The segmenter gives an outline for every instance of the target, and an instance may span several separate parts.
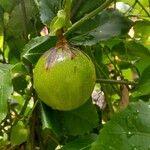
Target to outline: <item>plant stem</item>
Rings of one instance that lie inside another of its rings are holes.
[[[31,85],[30,91],[30,95],[27,95],[26,99],[25,97],[25,101],[20,111],[18,116],[15,120],[13,125],[17,124],[18,121],[23,118],[23,119],[26,118],[24,115],[30,100],[31,100],[32,95],[31,95],[33,88]],[[24,125],[27,126],[28,122],[28,121],[27,119],[27,124]],[[27,94],[27,93],[26,92],[26,94]]]
[[[107,87],[104,85],[102,85],[102,88],[104,89],[102,89],[104,93],[105,97],[105,100],[108,106],[110,113],[111,116],[114,112],[113,106],[111,100],[111,98],[107,92]]]
[[[19,116],[25,115],[24,114],[26,110],[26,109],[31,97],[27,97],[25,100],[24,104],[19,114]]]
[[[26,122],[28,122],[24,125],[28,126],[26,125],[29,123],[33,113],[34,110],[37,106],[38,102],[37,100],[34,104],[34,105],[31,111],[27,114],[26,119],[27,117]]]
[[[106,2],[105,2],[99,7],[90,13],[86,15],[78,21],[71,26],[73,27],[70,27],[68,31],[64,33],[66,34],[63,35],[67,36],[73,31],[85,22],[96,15],[111,4],[114,0],[106,0]]]
[[[27,123],[29,123],[30,129],[30,133],[29,138],[27,142],[27,143],[29,146],[29,148],[27,149],[31,150],[35,150],[36,142],[36,141],[35,134],[36,136],[35,130],[36,132],[35,128],[37,120],[37,112],[36,107],[35,109],[37,103],[37,99],[35,91],[33,85],[33,68],[32,64],[29,64],[28,66],[29,72],[31,79],[31,83],[30,92],[32,93],[31,95],[33,99],[34,103],[34,105],[31,112],[32,112],[32,117],[31,115],[27,118]],[[30,119],[30,123],[28,120],[28,119]]]
[[[35,133],[36,119],[36,112],[34,109],[31,120],[32,122],[30,126],[30,134],[31,146],[31,150],[35,150],[35,144],[36,146],[35,139]]]
[[[113,114],[114,112],[111,100],[108,91],[107,93],[107,88],[105,84],[101,84],[102,88],[103,91],[105,96],[105,100],[108,106],[110,113]],[[98,68],[98,70],[97,70],[99,75],[103,74],[103,76],[107,77],[107,74],[106,76],[105,71],[104,73],[102,69],[101,71],[101,69],[94,58],[95,58],[91,52],[91,57],[92,57],[95,64]],[[99,78],[97,81],[100,83],[103,83],[101,82],[100,82]]]
[[[104,79],[97,79],[97,81],[101,82],[99,83],[113,84],[121,84],[130,85],[134,85],[139,84],[137,82],[129,81],[122,80],[118,80]]]
[[[129,14],[131,11],[132,13],[132,11],[135,7],[137,3],[137,1],[135,0],[134,4],[123,14]]]
[[[111,52],[109,48],[105,48],[104,51],[104,52],[106,56],[110,62],[114,67],[117,73],[121,78],[122,76],[121,71],[119,70],[115,62],[110,58],[109,54]],[[108,49],[109,53],[107,52]],[[115,59],[114,58],[114,60],[115,60]]]

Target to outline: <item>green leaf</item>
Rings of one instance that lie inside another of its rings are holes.
[[[21,4],[19,2],[19,4],[15,6],[10,15],[11,15],[11,16],[7,25],[7,26],[6,34],[9,38],[10,36],[12,41],[12,36],[16,39],[20,40],[24,40],[25,36],[26,33],[24,32],[30,31],[34,32],[33,31],[35,27],[32,21],[34,21],[33,17],[34,18],[37,14],[37,11],[33,2],[34,1],[27,0],[25,1],[26,13],[26,27],[25,26],[23,19],[22,8]],[[28,29],[24,29],[26,28],[27,28]],[[25,31],[26,30],[28,31]]]
[[[150,51],[145,47],[141,44],[134,41],[129,41],[131,42],[126,42],[125,47],[126,45],[126,52],[125,56],[127,54],[129,59],[132,59],[132,61],[135,61],[135,65],[138,69],[140,73],[143,72],[144,69],[150,65]]]
[[[22,56],[23,61],[24,59],[29,61],[31,63],[35,64],[39,58],[44,52],[48,50],[55,45],[56,41],[56,37],[43,36],[39,37],[36,37],[30,40],[29,43],[26,44],[23,51]]]
[[[60,136],[61,135],[65,134],[70,135],[81,135],[85,133],[89,133],[92,129],[98,126],[98,115],[94,106],[89,100],[87,103],[77,109],[76,109],[72,111],[60,111],[54,110],[42,103],[41,111],[42,127],[43,131],[45,129],[51,129],[55,134]]]
[[[26,76],[24,75],[19,75],[17,76],[12,79],[12,80],[14,91],[21,94],[25,94],[24,93],[25,88],[27,88],[28,82],[26,79]]]
[[[64,131],[70,135],[81,135],[87,133],[88,133],[94,128],[98,126],[98,115],[94,106],[91,101],[88,101],[87,103],[75,110],[63,112],[62,117],[62,122],[64,130]]]
[[[0,0],[0,4],[2,8],[3,8],[5,12],[9,12],[8,13],[12,11],[13,9],[19,2],[18,0],[12,0],[14,1],[6,0]]]
[[[13,66],[11,71],[12,71],[13,76],[15,76],[26,75],[28,72],[26,68],[23,64],[24,63],[21,62],[17,63]]]
[[[105,11],[104,11],[99,14],[96,16],[90,19],[77,29],[73,35],[77,35],[70,39],[70,42],[75,45],[93,45],[100,41],[105,41],[116,36],[119,36],[124,35],[128,32],[131,27],[131,21],[122,15],[117,11],[115,11],[110,9]]]
[[[130,68],[126,69],[122,69],[122,74],[124,78],[130,81],[134,80],[133,79],[133,73]]]
[[[145,68],[150,65],[149,58],[150,60],[150,51],[140,43],[139,43],[135,41],[124,41],[126,42],[121,42],[113,47],[112,49],[112,53],[114,56],[118,56],[121,61],[120,63],[122,63],[121,66],[124,63],[124,66],[129,67],[136,66],[136,67],[141,74]],[[122,66],[119,67],[123,67],[123,66]],[[120,65],[119,63],[118,65]]]
[[[64,27],[65,27],[66,14],[64,10],[59,10],[56,17],[52,20],[50,27],[50,32],[51,30],[50,35],[55,36],[56,35],[56,31]]]
[[[3,150],[7,147],[5,146],[9,144],[8,138],[8,135],[5,133],[4,132],[2,136],[1,134],[0,145],[0,149]]]
[[[20,51],[25,43],[25,41],[21,39],[19,40],[13,38],[12,40],[7,40],[7,48],[5,50],[5,56],[7,61],[8,59],[8,62],[12,64],[16,64],[16,63],[20,62]]]
[[[12,77],[12,82],[14,89],[14,91],[19,93],[23,95],[27,86],[29,83],[27,80],[27,76],[25,76],[29,74],[29,73],[27,69],[23,64],[24,63],[20,62],[16,64],[12,67],[12,68],[11,70],[13,78]]]
[[[149,95],[150,93],[150,66],[148,66],[143,72],[141,76],[140,77],[139,82],[136,88],[134,94],[133,92],[132,96],[135,97],[146,95]]]
[[[5,64],[1,64],[0,62],[0,122],[5,118],[7,114],[8,108],[7,104],[9,96],[10,96],[13,90],[12,84],[11,81],[11,74],[10,69],[11,71],[11,65]]]
[[[68,143],[61,148],[61,150],[89,150],[91,146],[91,143],[95,141],[96,137],[96,135],[88,135],[84,136],[81,136],[74,140]]]
[[[43,141],[44,145],[46,145],[46,149],[51,150],[55,149],[55,148],[58,144],[58,137],[63,135],[61,127],[61,121],[60,112],[52,109],[46,105],[42,102],[40,102],[41,119],[42,131],[42,136],[44,140]]]
[[[135,22],[134,29],[135,34],[135,38],[139,38],[142,42],[143,45],[144,43],[144,46],[148,47],[150,50],[150,38],[149,40],[150,32],[150,21],[142,20],[144,21],[139,21]]]
[[[28,0],[24,1],[24,3],[26,12],[25,16],[26,16],[24,19],[23,11],[21,3],[18,3],[13,9],[10,14],[6,13],[5,13],[4,17],[5,25],[5,29],[8,29],[6,30],[5,31],[5,40],[7,40],[7,43],[5,42],[7,45],[9,49],[7,53],[8,57],[8,62],[14,64],[20,61],[20,54],[23,47],[27,41],[27,35],[29,39],[30,36],[31,38],[33,33],[34,35],[35,31],[37,35],[37,28],[38,20],[39,20],[37,16],[37,9],[35,6],[34,2],[30,0]]]
[[[27,36],[32,37],[32,33],[33,34],[36,32],[37,35],[37,24],[39,23],[38,21],[39,19],[37,14],[38,14],[37,8],[35,6],[34,2],[30,0],[26,0],[25,2],[24,0],[25,12],[25,17],[24,15],[22,7],[23,7],[21,3],[18,3],[12,10],[10,14],[6,13],[5,12],[4,21],[6,22],[5,25],[7,29],[6,31],[5,29],[5,33],[8,44],[11,43],[11,45],[10,50],[15,49],[14,51],[16,52],[16,48],[18,51],[22,50],[23,46],[26,42],[27,40]],[[13,49],[12,47],[13,45]]]
[[[44,129],[41,133],[43,141],[42,140],[44,147],[42,147],[43,149],[48,150],[55,150],[56,148],[59,144],[59,143],[55,134],[53,133],[52,132],[52,131],[48,129]]]
[[[28,130],[24,125],[22,121],[18,121],[18,123],[12,127],[10,139],[12,145],[19,145],[26,141],[28,136]]]
[[[73,0],[72,16],[72,18],[73,22],[78,20],[84,16],[85,15],[96,9],[98,7],[103,3],[106,1],[104,0],[96,0],[92,1],[92,2],[91,4],[91,0]]]
[[[41,21],[45,24],[49,25],[52,20],[56,15],[58,10],[62,9],[61,8],[61,0],[37,0],[36,3],[37,4],[39,8]]]
[[[150,113],[150,105],[141,101],[137,102],[139,103],[132,103],[124,110],[115,114],[111,119],[110,121],[105,124],[103,129],[101,130],[99,135],[97,139],[92,145],[92,146],[91,150],[148,150],[150,147],[150,117],[148,117]]]
[[[60,112],[52,109],[46,105],[42,102],[40,102],[41,113],[42,129],[44,130],[49,129],[53,131],[54,133],[60,135],[58,134],[62,134],[61,131],[62,133],[61,128],[62,128],[61,125],[61,121]]]

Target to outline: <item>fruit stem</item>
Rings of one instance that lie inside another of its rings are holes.
[[[56,44],[56,47],[59,48],[65,49],[69,49],[69,45],[65,37],[64,37],[62,29],[60,31],[59,29],[56,33],[58,40]]]

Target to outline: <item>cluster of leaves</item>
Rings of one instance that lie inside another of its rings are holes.
[[[65,0],[28,0],[24,1],[16,0],[11,1],[7,0],[0,0],[0,149],[35,149],[37,148],[51,150],[57,149],[68,150],[90,149],[95,150],[111,150],[115,149],[126,150],[146,150],[150,149],[150,121],[149,117],[150,111],[150,105],[149,101],[150,95],[150,61],[150,25],[149,0],[95,0],[91,2],[90,0],[72,0],[72,6],[70,15],[71,19],[71,23],[66,24],[65,20],[68,16],[59,15],[60,9],[63,14],[69,10],[65,5],[64,9]],[[97,78],[95,92],[104,94],[103,99],[96,98],[96,102],[94,105],[91,99],[85,104],[76,110],[64,112],[54,110],[39,101],[33,86],[33,73],[35,64],[41,55],[56,44],[57,37],[47,35],[48,29],[50,34],[51,32],[64,27],[64,34],[71,44],[80,48],[91,57],[96,69]],[[103,100],[106,106],[100,107]]]

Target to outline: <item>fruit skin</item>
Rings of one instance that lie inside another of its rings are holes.
[[[35,67],[34,72],[34,87],[40,99],[49,106],[53,108],[54,109],[65,111],[76,109],[86,102],[90,96],[93,90],[95,83],[96,78],[94,65],[88,56],[84,54],[80,51],[76,49],[65,50],[60,48],[54,48],[50,51],[48,51],[41,56]],[[60,56],[62,56],[62,60],[61,58]]]

